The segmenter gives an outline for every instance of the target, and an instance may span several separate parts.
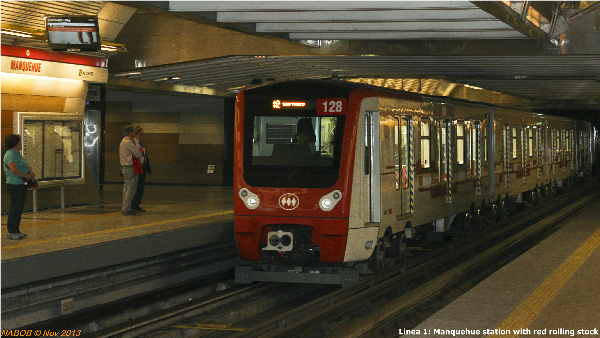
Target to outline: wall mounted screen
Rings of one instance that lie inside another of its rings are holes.
[[[46,29],[49,46],[53,51],[97,51],[101,48],[100,41],[100,37],[97,17],[93,16],[48,16],[46,20]]]

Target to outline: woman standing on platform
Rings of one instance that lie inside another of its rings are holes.
[[[3,158],[4,168],[7,180],[7,188],[9,192],[11,200],[7,224],[8,232],[5,238],[10,239],[20,240],[28,236],[20,232],[19,228],[27,194],[27,188],[24,183],[23,178],[28,179],[34,179],[36,175],[31,172],[31,169],[20,153],[22,148],[21,137],[17,134],[11,134],[6,136],[4,141],[7,151]]]

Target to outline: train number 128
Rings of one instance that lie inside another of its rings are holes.
[[[346,111],[347,99],[343,98],[330,98],[328,99],[318,99],[317,104],[317,115],[345,115]]]

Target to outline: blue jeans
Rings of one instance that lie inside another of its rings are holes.
[[[127,212],[131,211],[131,203],[134,196],[136,192],[137,185],[138,175],[133,172],[133,166],[122,166],[122,172],[124,179],[123,195],[122,208],[122,212]]]

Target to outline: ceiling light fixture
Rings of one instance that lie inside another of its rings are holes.
[[[1,34],[3,34],[21,37],[27,38],[31,38],[35,37],[33,35],[26,32],[9,29],[2,29],[1,32]]]
[[[118,50],[119,49],[115,46],[103,45],[101,45],[101,50],[106,51],[113,52],[117,52]]]

